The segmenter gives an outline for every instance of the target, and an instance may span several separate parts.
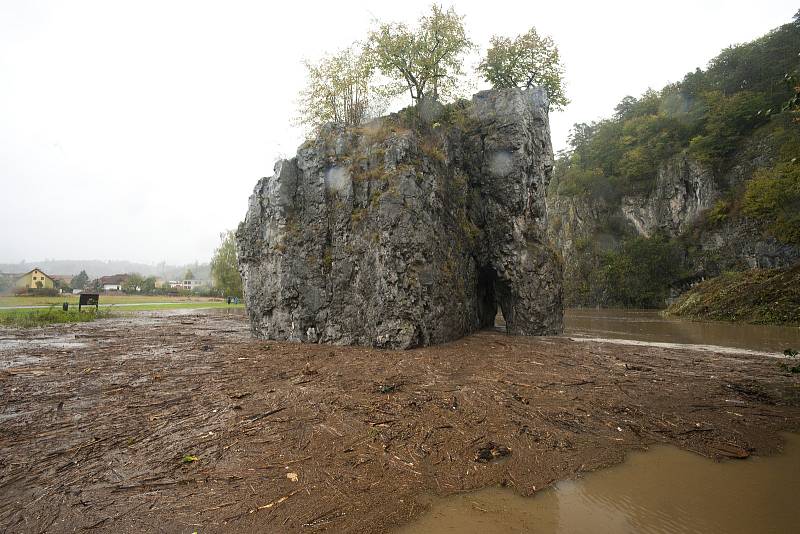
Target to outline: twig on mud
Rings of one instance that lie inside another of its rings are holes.
[[[248,511],[248,513],[253,513],[264,509],[268,509],[280,504],[285,501],[289,498],[298,493],[302,491],[302,489],[298,489],[271,502],[257,507]]]
[[[485,513],[487,513],[490,511],[479,506],[479,505],[480,504],[475,501],[471,501],[472,505],[473,508]]]
[[[593,384],[596,382],[593,380],[581,380],[581,381],[569,383],[556,382],[552,382],[545,384],[535,386],[543,389],[552,386],[560,386],[564,387],[575,386],[580,386],[589,384]]]
[[[195,513],[199,514],[203,513],[220,509],[224,507],[230,506],[238,503],[236,502],[238,501],[233,501],[225,503],[213,507],[204,509],[197,512]]]
[[[278,408],[263,413],[250,416],[245,418],[251,422],[256,421],[269,416],[280,412],[286,409],[288,407],[285,406]]]
[[[684,435],[697,432],[707,432],[715,430],[712,428],[703,427],[705,428],[692,428],[682,432],[677,433],[676,435]]]
[[[337,518],[345,515],[345,513],[339,509],[335,508],[321,514],[310,520],[309,520],[302,524],[303,527],[317,527],[330,522]]]
[[[387,419],[389,420],[384,420],[375,422],[371,422],[367,421],[370,425],[374,427],[377,426],[386,425],[397,421],[397,419]]]
[[[114,487],[113,491],[122,490],[134,489],[138,489],[144,487],[155,487],[168,486],[175,485],[183,483],[188,483],[191,481],[182,481],[177,480],[173,481],[169,481],[159,482],[154,481],[144,482],[133,484],[118,485]]]

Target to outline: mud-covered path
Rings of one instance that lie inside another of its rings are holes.
[[[800,378],[781,371],[775,359],[654,347],[571,341],[565,338],[519,338],[488,331],[447,345],[403,352],[250,340],[244,317],[232,315],[156,313],[137,317],[25,331],[0,329],[0,529],[10,532],[65,532],[84,530],[103,532],[384,532],[424,511],[417,498],[420,493],[448,494],[503,482],[526,496],[559,479],[619,462],[628,450],[666,441],[713,458],[775,453],[781,444],[777,431],[800,429]],[[511,454],[496,461],[476,462],[476,454],[489,443],[510,448]]]

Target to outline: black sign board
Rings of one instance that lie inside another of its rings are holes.
[[[93,293],[81,293],[79,296],[79,311],[81,311],[81,307],[85,305],[90,306],[94,306],[99,310],[99,294]]]

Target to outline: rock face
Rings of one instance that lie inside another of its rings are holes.
[[[493,323],[499,306],[502,310],[509,333],[525,335],[556,334],[563,329],[561,266],[545,238],[547,224],[544,197],[553,166],[545,91],[540,89],[484,91],[469,102],[437,111],[437,120],[418,118],[413,128],[398,115],[376,120],[357,130],[327,127],[316,139],[303,145],[295,158],[277,163],[274,176],[259,181],[250,200],[247,216],[237,232],[238,253],[248,311],[254,335],[270,339],[407,348],[450,341]]]
[[[685,154],[678,154],[659,167],[654,188],[646,197],[637,196],[623,197],[621,201],[621,210],[625,217],[636,229],[639,234],[645,237],[650,237],[659,230],[669,235],[678,235],[699,220],[705,210],[711,208],[720,196],[711,170],[692,160]]]
[[[757,222],[742,215],[725,217],[711,223],[707,216],[720,201],[730,198],[732,192],[742,191],[759,169],[772,166],[776,157],[776,149],[763,139],[756,138],[743,145],[726,171],[714,171],[683,152],[666,159],[659,167],[650,188],[643,193],[611,198],[586,194],[561,194],[557,176],[548,188],[547,205],[549,226],[548,233],[564,262],[564,285],[567,305],[609,305],[604,292],[590,283],[591,275],[602,270],[601,254],[619,249],[624,241],[633,237],[649,238],[658,235],[681,240],[685,249],[687,274],[673,290],[676,295],[697,281],[718,275],[728,270],[787,267],[800,262],[800,247],[780,242],[767,234]]]

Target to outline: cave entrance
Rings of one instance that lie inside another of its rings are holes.
[[[502,307],[503,297],[507,292],[503,283],[499,281],[495,270],[491,266],[486,266],[479,269],[478,276],[478,286],[477,290],[478,300],[478,310],[481,328],[491,328],[500,327],[505,329],[506,325],[505,317]]]

